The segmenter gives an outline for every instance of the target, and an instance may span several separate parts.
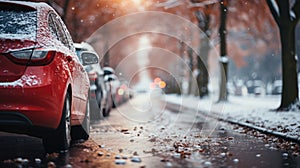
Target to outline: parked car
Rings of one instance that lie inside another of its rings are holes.
[[[106,80],[108,83],[111,89],[112,106],[112,108],[114,108],[118,105],[121,98],[118,96],[117,91],[118,93],[118,89],[120,86],[120,81],[119,81],[117,76],[114,74],[110,74],[112,75],[106,75]]]
[[[109,87],[105,84],[104,73],[104,72],[100,64],[92,64],[94,65],[89,65],[85,66],[85,70],[86,70],[89,76],[90,84],[90,100],[91,114],[91,118],[94,120],[99,120],[104,115],[110,111],[111,110],[112,102],[110,95],[110,87]],[[89,44],[85,42],[80,42],[82,43],[75,43],[75,47],[77,55],[81,60],[80,56],[83,51],[88,51],[96,53],[93,47]]]
[[[109,67],[104,67],[103,69],[106,77],[105,79],[106,81],[109,85],[111,89],[112,105],[113,109],[114,108],[118,105],[119,105],[122,99],[122,96],[118,94],[118,90],[121,85],[121,84],[118,78],[115,74],[115,72],[113,68]]]
[[[248,94],[248,90],[243,80],[237,79],[238,80],[230,81],[232,80],[228,81],[227,88],[229,94],[237,96],[246,96]]]
[[[237,85],[235,86],[234,95],[239,96],[246,96],[248,93],[247,87],[244,85]]]
[[[267,92],[266,91],[264,84],[261,80],[248,80],[246,84],[248,91],[249,94],[259,95],[263,95]]]
[[[272,95],[280,95],[282,92],[282,80],[276,80],[273,82],[272,89],[272,93],[271,91]]]
[[[115,106],[113,98],[114,97],[113,95],[115,94],[115,90],[112,85],[113,81],[116,80],[115,73],[114,69],[110,67],[107,66],[103,67],[103,69],[105,78],[103,79],[105,79],[105,83],[108,89],[109,87],[110,89],[110,93],[109,97],[110,97],[112,101],[110,102],[112,102],[110,107],[112,108],[116,107]],[[104,116],[108,116],[110,114],[108,113],[104,113]]]
[[[82,65],[76,55],[72,40],[66,27],[60,17],[50,6],[45,3],[39,3],[16,1],[0,1],[0,74],[0,129],[4,131],[25,134],[42,138],[45,149],[49,152],[68,149],[71,140],[78,139],[89,139],[89,133],[89,79],[83,65],[97,63],[98,59],[94,54],[87,52],[82,53]]]
[[[128,82],[126,80],[122,79],[120,79],[120,86],[117,91],[117,93],[120,97],[121,98],[120,103],[121,104],[122,104],[129,100],[132,96],[132,94],[131,96],[132,92],[128,86]]]

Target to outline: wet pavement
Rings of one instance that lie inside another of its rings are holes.
[[[4,133],[0,133],[0,167],[115,167],[275,167],[300,167],[300,159],[299,155],[300,149],[298,144],[260,133],[254,130],[241,127],[229,124],[206,117],[193,111],[184,110],[161,101],[163,95],[153,93],[153,94],[136,95],[135,98],[115,109],[111,112],[110,116],[98,122],[93,123],[91,131],[91,139],[85,142],[74,142],[69,151],[60,153],[46,154],[44,150],[40,139],[26,136]]]

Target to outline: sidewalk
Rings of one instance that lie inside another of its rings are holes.
[[[165,95],[165,101],[170,104],[179,106],[197,111],[203,114],[217,119],[244,126],[259,130],[265,133],[269,133],[286,139],[294,141],[300,143],[300,111],[282,112],[276,112],[270,110],[275,109],[279,106],[280,100],[280,96],[257,96],[259,97],[251,96],[241,97],[233,96],[229,96],[228,102],[224,103],[218,103],[212,98],[199,99],[198,97],[192,96],[170,95]]]

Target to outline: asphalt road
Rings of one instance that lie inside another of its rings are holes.
[[[100,121],[92,124],[91,135],[90,141],[82,142],[74,142],[72,146],[68,152],[62,153],[46,154],[44,150],[40,139],[16,134],[0,133],[0,167],[68,167],[183,167],[270,167],[274,168],[279,167],[300,167],[300,157],[295,155],[295,151],[299,150],[299,145],[260,133],[256,131],[229,124],[206,117],[193,111],[184,110],[161,101],[162,95],[156,93],[139,95],[117,108],[112,111],[110,116]]]

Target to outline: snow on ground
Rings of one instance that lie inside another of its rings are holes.
[[[223,103],[216,103],[215,99],[210,97],[203,99],[199,99],[198,97],[192,96],[169,95],[165,95],[165,101],[169,103],[175,104],[197,110],[200,112],[213,117],[225,120],[230,122],[237,123],[267,132],[300,141],[300,111],[276,112],[271,110],[279,107],[280,101],[280,96],[244,96],[246,97],[229,96],[228,102]]]

